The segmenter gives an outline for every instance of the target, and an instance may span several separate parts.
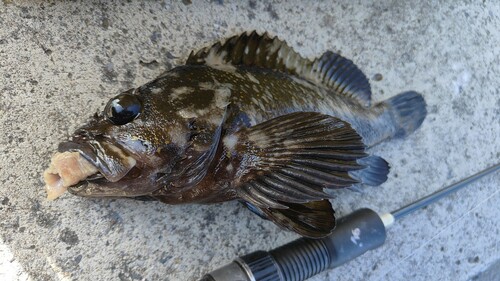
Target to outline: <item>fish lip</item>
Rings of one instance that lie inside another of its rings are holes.
[[[99,151],[99,147],[101,147],[100,142],[96,140],[92,140],[78,141],[71,140],[64,142],[60,143],[58,147],[58,152],[62,153],[65,152],[77,152],[85,159],[97,168],[98,173],[91,176],[68,188],[68,190],[75,190],[82,186],[82,183],[96,182],[100,182],[102,184],[109,181],[104,178],[109,174],[110,168],[106,162],[102,157],[103,153]],[[132,168],[129,171],[119,178],[114,181],[118,181],[127,176]],[[117,145],[113,143],[112,145],[124,153],[124,149]],[[136,164],[133,168],[138,168],[139,164],[136,159]],[[101,177],[91,178],[100,173]],[[109,141],[108,144],[112,144]]]
[[[67,152],[77,152],[85,159],[93,165],[98,169],[100,173],[105,173],[105,168],[102,163],[102,159],[99,159],[96,147],[91,145],[89,142],[67,141],[59,144],[58,148],[58,152],[62,153]]]
[[[103,178],[92,180],[83,180],[76,184],[68,187],[67,191],[71,194],[82,197],[97,198],[102,198],[104,197],[109,198],[132,197],[152,195],[151,194],[160,188],[156,186],[152,185],[152,187],[144,189],[144,187],[149,185],[142,182],[136,182],[144,179],[138,178],[127,179],[127,181],[122,184],[118,182],[110,182]],[[153,180],[150,184],[155,182]]]
[[[78,196],[95,198],[106,197],[110,198],[127,197],[132,197],[148,195],[161,187],[156,184],[156,179],[158,175],[156,170],[148,166],[143,162],[134,157],[136,164],[122,177],[116,181],[109,181],[104,174],[109,167],[100,166],[106,164],[100,155],[104,153],[98,149],[102,146],[98,144],[99,140],[84,140],[78,141],[72,140],[60,143],[58,150],[60,152],[78,152],[81,156],[87,160],[98,169],[98,173],[90,176],[73,185],[68,187],[67,191],[71,194]],[[132,158],[134,156],[123,149],[121,145],[114,142],[111,144],[116,148],[121,150]],[[110,140],[101,140],[110,144]],[[150,183],[144,183],[144,180],[148,181]]]
[[[84,181],[81,181],[76,184],[69,187],[68,187],[67,191],[72,194],[74,195],[81,196],[82,191],[83,191],[87,188],[89,183],[87,180],[82,180]]]
[[[95,182],[98,180],[82,180],[76,184],[69,187],[68,188],[67,190],[70,194],[83,197],[106,197],[115,196],[111,194],[107,196],[103,191],[102,193],[102,188],[99,188],[100,192],[94,195],[95,191],[95,186],[96,188]],[[104,179],[103,184],[105,185],[108,182]],[[99,180],[103,180],[103,179],[97,179]],[[99,186],[101,185],[96,185]]]
[[[77,152],[88,161],[98,168],[100,168],[96,165],[97,159],[97,153],[95,153],[95,148],[88,143],[86,142],[81,143],[79,142],[71,141],[67,141],[59,144],[58,148],[58,152],[62,153],[65,152]]]

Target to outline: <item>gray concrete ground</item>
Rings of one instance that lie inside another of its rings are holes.
[[[421,129],[406,139],[382,144],[372,150],[391,162],[392,169],[387,182],[381,187],[369,189],[363,194],[340,190],[334,203],[340,216],[363,206],[382,211],[389,211],[498,162],[500,157],[500,3],[496,1],[326,1],[310,3],[303,1],[274,2],[244,1],[177,1],[4,1],[0,3],[0,256],[0,280],[192,280],[240,255],[259,249],[269,249],[296,238],[294,234],[280,230],[272,223],[261,220],[234,202],[210,206],[172,206],[131,200],[87,199],[66,195],[53,202],[46,201],[41,174],[59,143],[118,92],[147,82],[165,70],[183,63],[189,53],[220,38],[253,29],[279,35],[305,56],[318,56],[327,50],[338,51],[355,61],[369,78],[381,73],[382,81],[371,80],[375,100],[382,100],[405,90],[416,90],[424,94],[428,104],[429,114]],[[401,221],[391,228],[385,245],[342,267],[319,275],[310,280],[479,280],[491,272],[494,280],[495,268],[483,272],[500,260],[500,177],[497,173],[438,203]]]

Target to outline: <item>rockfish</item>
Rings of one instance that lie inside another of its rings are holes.
[[[199,203],[215,203],[238,199],[254,212],[282,227],[308,237],[322,237],[331,233],[335,225],[334,211],[328,199],[333,195],[328,189],[353,188],[362,185],[378,186],[387,180],[389,164],[380,157],[368,154],[366,149],[385,140],[407,136],[420,126],[427,114],[425,101],[421,95],[413,91],[404,92],[384,101],[372,105],[369,79],[349,60],[330,50],[315,60],[304,59],[283,41],[266,33],[251,32],[235,36],[190,54],[185,65],[167,71],[151,82],[113,97],[100,114],[96,114],[87,124],[78,129],[68,141],[61,143],[44,175],[49,199],[54,199],[67,190],[74,195],[90,197],[124,197],[147,198],[170,204]]]

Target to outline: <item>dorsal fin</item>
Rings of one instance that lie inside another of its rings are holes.
[[[314,82],[322,84],[328,88],[333,89],[337,93],[343,94],[357,100],[364,106],[370,106],[371,102],[371,88],[368,80],[362,71],[350,60],[330,51],[327,51],[319,58],[315,60],[310,70],[305,74],[305,78]]]
[[[213,45],[191,53],[186,62],[187,65],[214,65],[221,64],[254,66],[272,69],[294,75],[333,90],[334,93],[349,96],[365,106],[369,106],[371,101],[371,94],[370,85],[365,75],[356,67],[352,61],[330,51],[326,52],[319,58],[312,61],[308,59],[303,58],[283,41],[276,37],[271,37],[266,33],[260,35],[255,31],[228,38],[225,42],[219,42]]]

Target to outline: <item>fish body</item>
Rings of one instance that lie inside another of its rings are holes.
[[[318,112],[339,118],[350,123],[362,137],[365,143],[370,146],[380,141],[393,136],[398,129],[393,121],[386,104],[382,103],[372,107],[366,107],[346,95],[338,95],[323,86],[314,84],[302,78],[291,76],[285,73],[252,67],[240,67],[232,69],[204,65],[198,66],[179,66],[165,74],[160,78],[139,88],[138,92],[142,95],[156,95],[155,102],[172,111],[171,115],[176,114],[184,118],[203,118],[210,121],[215,125],[219,125],[227,105],[232,104],[237,105],[248,120],[246,125],[252,126],[279,116],[295,112]]]
[[[365,149],[390,138],[406,136],[418,128],[426,115],[425,103],[421,95],[415,92],[406,92],[372,106],[370,87],[367,78],[351,61],[329,51],[316,60],[303,59],[280,39],[252,32],[229,38],[224,42],[191,53],[185,65],[174,68],[149,83],[121,94],[111,99],[102,114],[98,114],[87,124],[78,129],[69,141],[60,144],[59,153],[72,153],[67,163],[91,163],[99,172],[89,177],[86,173],[78,184],[64,185],[65,176],[54,167],[64,166],[57,159],[45,173],[48,186],[66,187],[75,195],[98,197],[102,196],[147,197],[171,204],[198,203],[214,203],[232,200],[242,200],[251,210],[283,227],[308,237],[321,237],[329,234],[335,226],[334,214],[325,189],[352,187],[356,185],[379,185],[386,180],[389,169],[387,162],[378,156],[368,155]]]

